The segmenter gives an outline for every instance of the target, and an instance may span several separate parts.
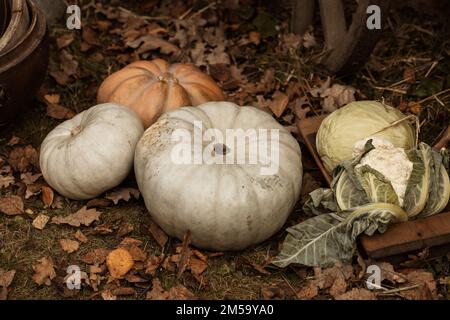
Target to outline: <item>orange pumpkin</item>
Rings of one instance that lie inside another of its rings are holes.
[[[146,128],[156,121],[163,112],[183,106],[195,106],[210,101],[221,101],[225,99],[221,90],[213,79],[191,64],[171,64],[161,59],[157,59],[150,61],[137,61],[114,73],[104,80],[98,91],[97,99],[99,103],[110,102],[127,106],[134,110],[141,118]]]

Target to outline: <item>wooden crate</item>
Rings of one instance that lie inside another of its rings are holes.
[[[414,253],[429,249],[429,256],[438,256],[447,254],[450,250],[450,211],[431,216],[427,218],[404,222],[391,225],[384,234],[377,233],[372,236],[363,235],[359,237],[359,246],[367,257],[386,260],[396,263],[400,262],[408,257],[408,253]],[[322,163],[316,149],[315,141],[317,132],[325,116],[317,116],[300,121],[297,125],[300,133],[324,177],[330,186],[332,180]]]

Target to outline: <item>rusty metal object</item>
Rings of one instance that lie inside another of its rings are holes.
[[[32,104],[33,99],[44,79],[48,65],[49,47],[48,36],[46,30],[46,22],[44,14],[36,5],[33,0],[26,0],[31,14],[31,21],[30,26],[25,35],[14,47],[5,52],[0,53],[0,126],[7,124],[16,116]]]
[[[0,0],[0,37],[3,35],[7,28],[9,24],[10,18],[10,13],[9,0]]]
[[[14,46],[25,34],[29,28],[30,22],[30,14],[28,9],[27,0],[10,0],[11,6],[11,16],[10,21],[7,28],[0,39],[0,54],[8,50]]]

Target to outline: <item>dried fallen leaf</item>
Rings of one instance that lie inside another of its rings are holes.
[[[7,196],[0,198],[0,212],[4,213],[4,214],[12,216],[15,215],[19,215],[23,213],[24,211],[24,204],[22,198],[18,196],[12,195],[11,196]]]
[[[324,111],[330,113],[347,104],[351,102],[355,101],[355,94],[356,90],[353,87],[340,85],[338,84],[334,84],[329,88],[328,88],[322,92],[321,97],[324,98],[322,105]]]
[[[72,32],[67,32],[69,33],[65,33],[57,38],[56,40],[58,49],[62,49],[70,45],[74,40],[74,33]]]
[[[75,238],[79,241],[83,243],[89,242],[88,241],[88,239],[81,230],[77,230],[75,234],[74,235]]]
[[[164,247],[168,240],[168,237],[162,229],[152,220],[150,221],[149,230],[153,237],[161,247]]]
[[[437,287],[436,282],[432,273],[423,270],[407,269],[400,272],[407,277],[408,282],[402,285],[403,288],[409,287],[412,289],[401,291],[400,295],[409,300],[422,300],[437,299]]]
[[[134,188],[122,188],[122,189],[109,193],[106,197],[106,199],[112,200],[115,205],[117,205],[120,200],[124,200],[124,201],[128,202],[132,195],[135,199],[139,199],[140,194],[139,190],[138,190]]]
[[[103,300],[110,300],[112,301],[117,300],[117,296],[114,295],[111,291],[112,290],[107,289],[101,292],[101,296]]]
[[[78,68],[79,63],[78,62],[72,54],[71,54],[66,50],[62,50],[61,54],[60,55],[60,68],[64,73],[67,76],[72,76],[76,75]]]
[[[6,288],[10,286],[13,280],[16,273],[16,271],[15,270],[11,270],[7,271],[3,269],[0,268],[0,287],[2,287]]]
[[[39,214],[33,221],[32,223],[33,227],[39,230],[43,230],[48,222],[50,218],[49,216],[43,214]]]
[[[60,120],[64,120],[73,118],[76,114],[73,111],[66,107],[62,106],[58,104],[47,104],[47,115],[52,118]]]
[[[353,288],[353,289],[345,293],[335,297],[336,300],[377,300],[375,293],[363,288]]]
[[[153,50],[160,49],[161,54],[166,54],[177,53],[179,50],[179,48],[171,43],[165,40],[153,35],[145,35],[131,42],[127,42],[125,45],[134,49],[138,49],[136,51],[139,55]]]
[[[111,200],[102,198],[103,199],[93,199],[91,200],[86,204],[87,208],[100,207],[107,207],[111,205],[112,203],[112,201]]]
[[[11,185],[15,183],[15,179],[14,176],[11,175],[7,176],[1,176],[0,174],[0,189],[9,187]]]
[[[263,299],[266,300],[284,300],[286,296],[284,289],[277,286],[269,286],[261,288],[261,294]]]
[[[194,294],[185,287],[181,285],[178,285],[166,291],[162,288],[160,280],[157,278],[153,278],[153,286],[151,291],[147,293],[147,300],[195,300],[198,298]]]
[[[46,186],[42,186],[41,188],[42,192],[42,200],[45,206],[47,207],[51,207],[52,204],[54,199],[54,193],[52,189],[50,187]]]
[[[128,223],[125,223],[118,229],[117,234],[118,237],[122,237],[127,235],[134,231],[134,228],[132,224]]]
[[[11,284],[14,278],[16,271],[14,270],[7,271],[0,268],[0,301],[7,300],[8,296],[8,288]]]
[[[39,153],[30,145],[24,147],[18,147],[12,150],[9,156],[8,161],[14,171],[25,172],[32,166],[38,169],[39,165]]]
[[[102,214],[95,209],[89,209],[85,206],[80,209],[80,210],[73,214],[64,217],[58,216],[52,218],[52,223],[59,224],[68,224],[72,226],[78,227],[82,225],[88,226],[95,221],[99,221],[99,217]]]
[[[145,267],[145,274],[149,274],[149,275],[153,276],[155,275],[157,270],[161,264],[162,260],[163,260],[164,256],[152,256],[147,259]]]
[[[254,268],[254,269],[262,274],[266,275],[270,275],[271,273],[265,269],[264,268],[263,266],[255,262],[255,261],[244,256],[242,256],[242,259],[249,265]]]
[[[183,241],[182,243],[180,255],[180,259],[177,265],[178,269],[177,277],[180,278],[186,269],[188,267],[190,258],[191,258],[192,252],[189,246],[191,242],[190,237],[190,230],[186,231],[183,237]]]
[[[319,290],[317,286],[314,282],[315,281],[308,281],[307,283],[300,288],[301,289],[297,291],[296,296],[299,298],[297,299],[305,300],[309,300],[317,296],[319,292]]]
[[[287,106],[289,101],[289,99],[287,95],[279,91],[277,91],[273,94],[271,102],[269,103],[269,107],[274,114],[277,118],[281,117]]]
[[[60,242],[60,244],[63,250],[69,254],[74,252],[78,250],[80,245],[79,242],[69,239],[61,239]]]
[[[33,174],[30,172],[25,172],[27,173],[22,173],[20,177],[21,179],[27,186],[30,185],[34,184],[42,175],[43,174]]]
[[[99,265],[105,262],[106,258],[111,251],[107,249],[101,248],[97,248],[87,253],[82,257],[82,261],[87,264],[92,265],[97,264],[95,265]]]
[[[12,136],[12,137],[7,144],[7,146],[12,146],[16,145],[20,142],[20,138],[16,136]]]
[[[129,296],[134,295],[136,294],[136,290],[134,288],[128,287],[118,287],[120,288],[116,288],[112,290],[111,289],[111,293],[116,296]]]
[[[117,248],[109,253],[106,260],[107,266],[111,276],[114,278],[119,279],[126,275],[130,271],[133,266],[134,262],[132,257],[129,251],[123,248]]]
[[[205,271],[207,267],[207,263],[199,259],[191,257],[189,261],[189,268],[192,274],[196,275],[200,275],[201,274]]]
[[[34,269],[35,273],[32,277],[32,279],[39,285],[43,285],[44,283],[47,287],[51,285],[51,280],[55,278],[56,277],[56,273],[54,269],[54,266],[53,261],[51,257],[44,257],[37,261],[37,262],[33,267],[33,271]]]
[[[98,37],[92,28],[88,27],[83,27],[82,38],[86,43],[92,46],[100,46],[100,42]]]

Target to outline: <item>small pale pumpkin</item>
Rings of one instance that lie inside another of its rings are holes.
[[[161,59],[157,59],[150,61],[137,61],[114,73],[104,80],[98,91],[97,99],[99,103],[112,102],[127,106],[134,110],[141,118],[146,129],[164,112],[176,108],[186,106],[195,106],[210,101],[217,101],[224,100],[224,96],[221,90],[213,80],[192,64],[171,64]]]
[[[182,239],[186,231],[190,231],[192,245],[212,250],[239,250],[267,239],[282,227],[298,199],[302,182],[302,168],[300,147],[290,133],[268,114],[254,107],[240,107],[230,102],[209,102],[196,107],[183,107],[166,113],[146,131],[136,147],[135,164],[136,179],[147,208],[154,219],[168,235]],[[250,150],[257,150],[259,154],[257,161],[250,162]],[[222,165],[220,158],[233,154],[234,161],[225,161]],[[178,140],[182,136],[193,137],[192,142]],[[183,156],[178,152],[179,147],[189,149]],[[220,135],[226,136],[225,143],[217,143]],[[206,137],[202,143],[194,143],[199,136]],[[270,173],[263,170],[273,165],[276,169]],[[204,154],[202,162],[195,160],[196,155]],[[243,155],[249,161],[238,161],[239,154]],[[211,162],[209,158],[214,153],[217,162]],[[214,130],[217,135],[213,138],[209,136]],[[231,136],[238,133],[239,141]],[[274,157],[267,157],[273,153]]]
[[[129,173],[133,164],[135,147],[143,132],[143,126],[138,116],[133,111],[126,107],[114,104],[101,104],[91,108],[62,123],[49,133],[41,145],[40,158],[40,165],[42,173],[47,183],[62,195],[72,199],[79,200],[94,198],[119,184]]]

